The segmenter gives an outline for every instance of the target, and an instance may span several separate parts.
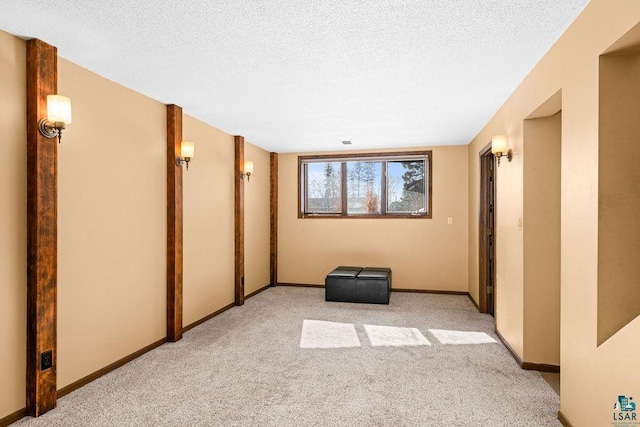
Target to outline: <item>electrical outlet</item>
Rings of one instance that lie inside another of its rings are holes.
[[[41,353],[41,371],[44,371],[51,368],[53,363],[52,350],[50,350],[45,352]]]

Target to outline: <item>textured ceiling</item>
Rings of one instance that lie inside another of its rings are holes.
[[[39,38],[58,47],[59,55],[103,76],[167,104],[174,103],[183,107],[184,112],[227,132],[244,136],[249,141],[270,151],[290,152],[464,144],[470,141],[586,5],[588,0],[324,0],[315,1],[161,0],[0,0],[0,29],[25,38]],[[341,140],[351,140],[354,145],[342,146]]]

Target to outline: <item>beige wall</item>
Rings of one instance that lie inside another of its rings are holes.
[[[623,55],[607,55],[602,57],[600,69],[600,145],[599,172],[599,253],[598,268],[599,278],[598,301],[598,344],[602,343],[633,319],[640,314],[640,223],[637,218],[640,211],[640,152],[637,145],[640,140],[640,127],[637,122],[640,117],[640,53],[640,35],[638,35],[636,53]]]
[[[279,212],[278,283],[323,284],[327,273],[339,265],[388,266],[393,270],[393,288],[432,290],[467,291],[468,240],[467,177],[467,146],[455,146],[451,147],[431,147],[433,183],[432,219],[298,219],[298,154],[279,154]],[[453,225],[447,225],[447,217],[453,217]]]
[[[524,228],[523,303],[523,314],[524,360],[529,362],[560,366],[560,240],[561,220],[560,216],[561,202],[560,162],[561,154],[561,112],[550,117],[525,120],[524,126]]]
[[[477,255],[478,224],[474,214],[478,208],[479,184],[478,152],[497,133],[507,133],[515,154],[514,161],[498,168],[498,207],[497,288],[498,294],[497,315],[498,329],[514,347],[523,346],[523,330],[520,321],[523,311],[523,257],[527,256],[515,220],[523,215],[523,158],[528,154],[523,144],[523,121],[535,110],[554,94],[562,89],[561,219],[561,410],[575,426],[610,425],[613,405],[619,394],[635,396],[639,391],[640,371],[630,368],[640,357],[640,319],[636,318],[601,346],[597,347],[598,245],[598,169],[599,129],[598,94],[599,56],[640,20],[640,3],[629,0],[592,0],[584,11],[546,55],[471,143],[469,152],[470,230],[470,265],[469,290],[474,295],[478,294]],[[530,225],[524,220],[524,229]],[[514,318],[512,323],[505,316]]]
[[[166,312],[166,108],[163,104],[145,97],[60,58],[58,64],[59,93],[71,97],[73,105],[73,122],[65,132],[59,150],[58,177],[58,388],[63,387],[164,337]]]
[[[0,419],[25,407],[26,342],[26,181],[26,47],[23,41],[0,30],[0,120],[1,137],[3,154],[0,158],[0,300]]]
[[[183,115],[183,140],[193,141],[196,145],[195,157],[188,170],[183,169],[183,214],[184,224],[183,249],[184,253],[183,266],[183,325],[189,325],[234,302],[234,137],[223,132],[187,115]]]
[[[254,171],[249,180],[245,179],[245,296],[253,292],[262,288],[270,283],[270,153],[250,143],[245,143],[245,160],[254,162]]]

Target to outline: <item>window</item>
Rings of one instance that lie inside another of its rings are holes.
[[[337,217],[374,218],[384,217],[407,218],[431,218],[431,150],[418,152],[384,153],[340,155],[299,156],[299,214],[299,218]]]

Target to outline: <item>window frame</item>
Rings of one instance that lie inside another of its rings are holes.
[[[433,197],[432,184],[432,150],[422,150],[420,151],[385,152],[298,156],[298,218],[304,219],[317,218],[347,218],[362,219],[366,218],[373,219],[391,218],[410,219],[432,219],[432,201]],[[412,213],[402,212],[398,213],[388,212],[387,188],[388,170],[388,161],[405,161],[424,160],[427,171],[424,178],[428,181],[425,186],[426,194],[425,193],[427,211],[423,213]],[[383,162],[384,173],[381,174],[381,188],[380,213],[354,214],[348,214],[347,182],[348,178],[347,169],[347,163],[353,161]],[[317,162],[339,162],[341,166],[341,213],[307,213],[308,198],[306,194],[308,188],[305,164]]]

